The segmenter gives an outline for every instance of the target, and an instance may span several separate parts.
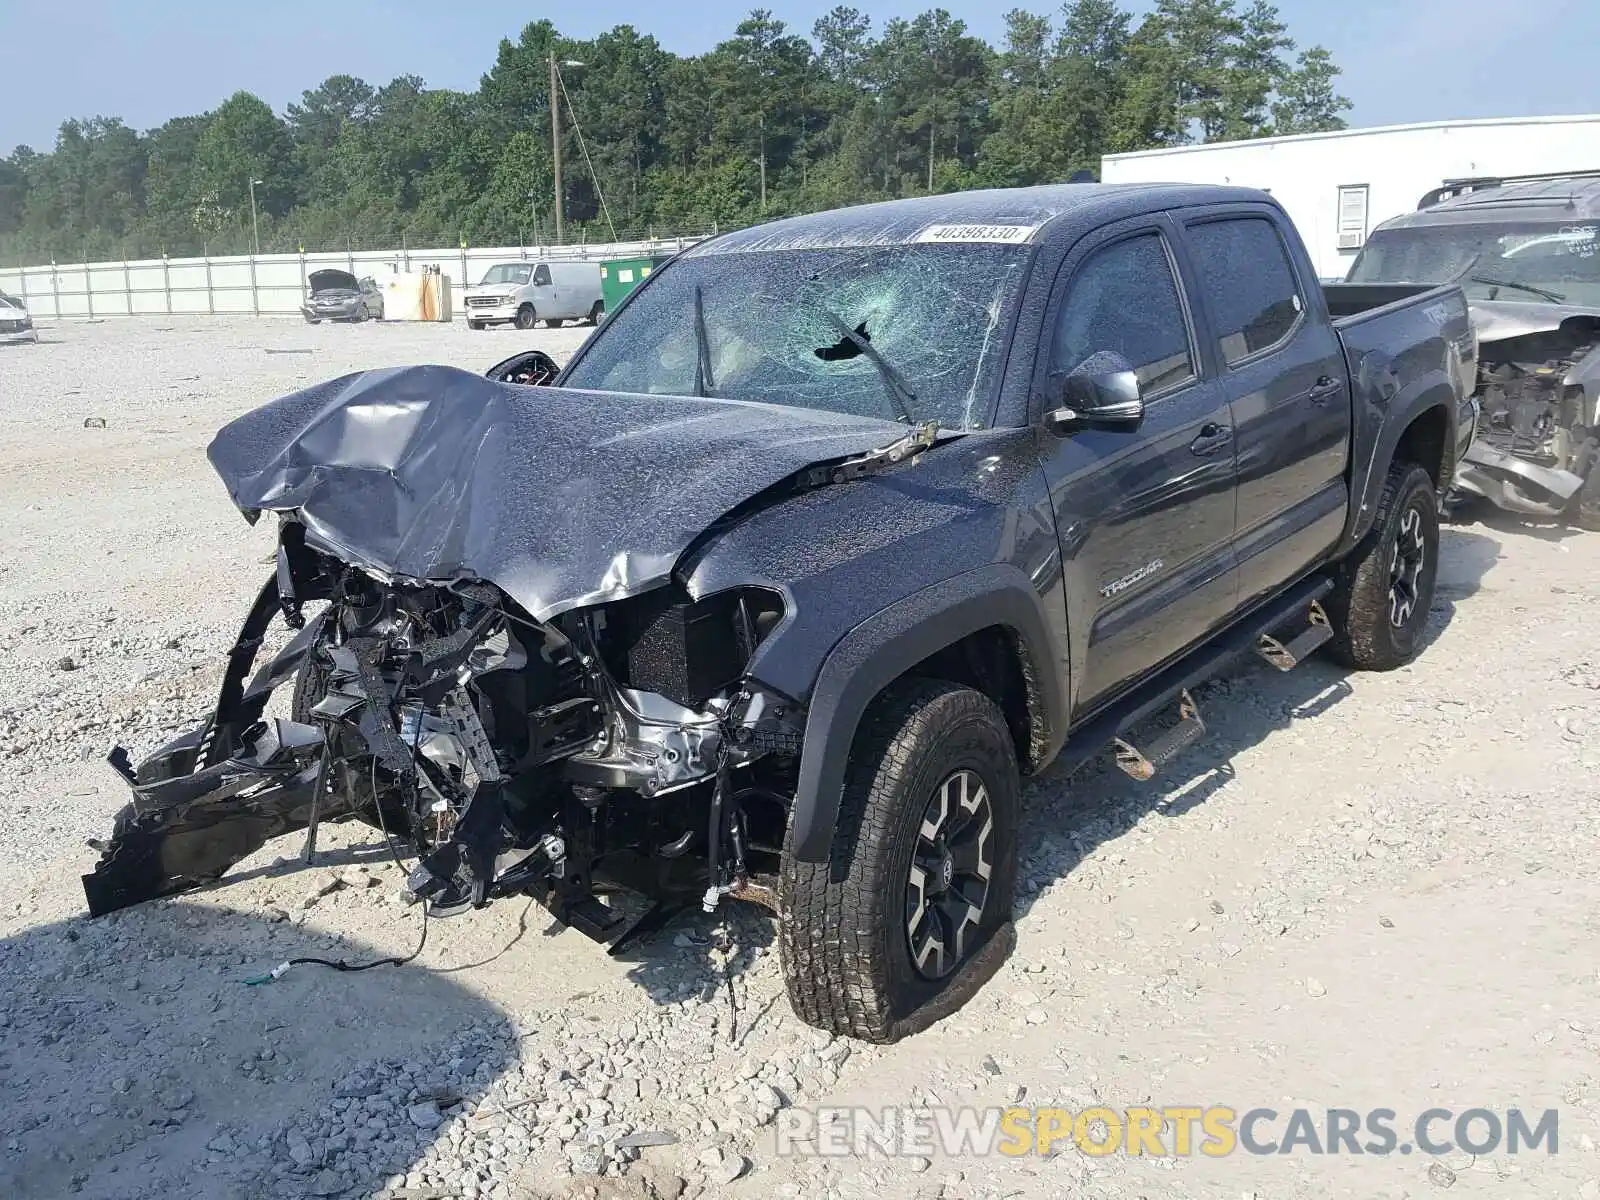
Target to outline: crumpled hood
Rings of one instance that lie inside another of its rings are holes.
[[[1468,308],[1481,343],[1490,342],[1557,330],[1566,320],[1581,316],[1600,317],[1600,308],[1539,302],[1470,300]]]
[[[207,453],[236,504],[245,510],[295,511],[305,524],[308,541],[347,562],[399,576],[442,582],[477,578],[497,585],[540,621],[572,608],[639,593],[667,581],[677,560],[700,533],[739,504],[809,465],[865,452],[896,440],[905,427],[885,420],[722,400],[606,393],[507,385],[449,366],[416,366],[354,374],[286,396],[235,420],[217,433]]]

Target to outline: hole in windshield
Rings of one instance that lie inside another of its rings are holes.
[[[840,340],[828,346],[818,347],[813,351],[817,357],[825,361],[842,361],[854,358],[864,353],[855,340],[843,336]],[[862,341],[871,342],[865,321],[856,327],[855,332]]]

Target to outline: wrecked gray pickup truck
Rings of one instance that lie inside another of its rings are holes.
[[[782,221],[703,242],[652,274],[546,387],[550,363],[531,351],[478,376],[442,366],[370,371],[289,395],[224,427],[208,454],[240,510],[279,522],[277,562],[244,622],[212,719],[137,765],[114,753],[134,795],[84,887],[94,914],[209,883],[275,835],[354,817],[406,840],[418,858],[409,893],[441,915],[530,894],[570,925],[615,948],[677,909],[739,899],[773,906],[789,997],[805,1021],[866,1039],[893,1040],[952,1010],[1005,958],[1021,834],[1020,776],[1113,750],[1127,773],[1146,780],[1205,732],[1190,689],[1244,653],[1289,670],[1323,644],[1356,668],[1396,668],[1420,651],[1438,563],[1437,493],[1449,482],[1472,341],[1460,289],[1444,288],[1368,310],[1345,296],[1336,319],[1285,213],[1265,194],[1237,189],[1083,185],[931,197]],[[263,637],[280,617],[299,632],[259,667]],[[293,683],[287,718],[268,711],[271,693]],[[1148,717],[1165,711],[1176,721],[1147,739]]]

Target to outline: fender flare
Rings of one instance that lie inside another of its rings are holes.
[[[846,634],[825,657],[809,702],[794,805],[792,851],[797,860],[816,863],[829,859],[849,758],[858,726],[871,702],[892,682],[936,652],[980,630],[1000,625],[1013,635],[1023,656],[1033,743],[1044,742],[1046,761],[1059,747],[1066,727],[1067,693],[1062,655],[1053,652],[1043,602],[1019,568],[995,563],[936,584],[879,611]]]
[[[1350,521],[1334,557],[1342,556],[1357,544],[1373,526],[1387,473],[1403,434],[1420,415],[1436,407],[1444,413],[1446,425],[1443,448],[1445,461],[1439,464],[1441,486],[1448,486],[1456,450],[1459,398],[1449,376],[1442,371],[1431,371],[1419,377],[1410,389],[1388,392],[1379,381],[1375,391],[1388,402],[1376,414],[1376,430],[1362,472],[1352,479],[1352,501]],[[1362,377],[1372,373],[1392,375],[1392,365],[1380,355],[1370,353],[1362,365]],[[1364,377],[1360,383],[1371,387],[1371,381]],[[1356,466],[1362,466],[1359,456],[1353,460]]]

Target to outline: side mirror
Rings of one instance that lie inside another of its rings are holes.
[[[1141,385],[1137,373],[1118,354],[1097,354],[1069,373],[1052,374],[1049,378],[1049,395],[1055,406],[1045,414],[1045,425],[1058,436],[1067,436],[1084,429],[1095,428],[1131,430],[1141,423],[1144,413]]]
[[[561,370],[554,359],[545,352],[534,350],[519,353],[491,367],[484,373],[488,378],[497,382],[537,386],[545,386],[554,380]]]

